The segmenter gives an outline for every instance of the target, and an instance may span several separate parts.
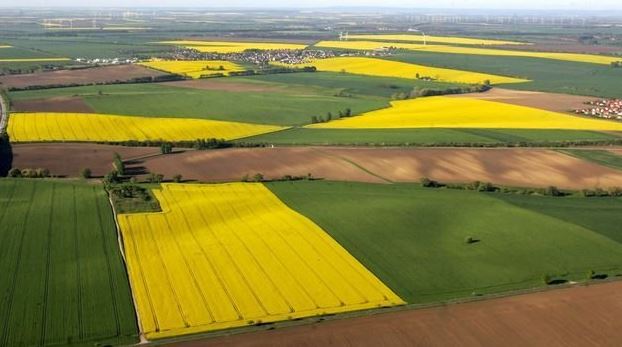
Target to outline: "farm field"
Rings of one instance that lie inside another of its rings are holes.
[[[166,344],[167,347],[215,347],[224,345],[234,347],[258,347],[268,345],[288,346],[312,345],[339,347],[346,344],[364,347],[387,346],[436,346],[441,347],[458,344],[466,347],[493,346],[502,345],[512,347],[533,346],[540,347],[585,345],[614,346],[622,337],[622,327],[618,315],[622,307],[622,282],[617,281],[612,283],[575,287],[476,302],[397,312],[325,322],[321,324],[292,327],[277,330],[234,335],[210,339]]]
[[[110,142],[159,140],[170,141],[191,141],[201,138],[211,138],[231,140],[284,129],[284,127],[197,119],[159,118],[139,117],[101,114],[59,113],[12,113],[9,119],[8,133],[12,142]]]
[[[204,41],[182,40],[177,41],[166,41],[158,42],[159,44],[163,44],[181,46],[198,50],[200,52],[231,53],[237,53],[249,50],[289,50],[304,49],[308,46],[302,44],[282,43],[260,42],[245,42],[223,41]]]
[[[178,82],[171,85],[165,84],[138,84],[95,86],[64,88],[17,92],[11,93],[11,99],[15,104],[14,110],[19,113],[18,105],[36,101],[41,109],[29,107],[29,111],[47,112],[45,99],[55,104],[54,98],[65,98],[80,99],[92,109],[91,113],[119,114],[135,116],[158,117],[194,118],[264,124],[291,125],[301,125],[310,123],[312,116],[324,116],[329,112],[335,114],[350,108],[353,114],[388,107],[388,97],[362,96],[343,97],[335,96],[336,90],[310,87],[285,88],[280,84],[264,85],[264,91],[248,92],[244,90],[232,91],[226,82],[215,82],[224,85],[221,89],[180,88],[175,86]],[[248,84],[257,89],[258,83]],[[275,87],[280,88],[279,92],[275,92]],[[78,111],[83,111],[83,103]]]
[[[538,52],[515,50],[507,50],[487,48],[481,48],[439,45],[428,45],[407,43],[391,42],[359,41],[322,41],[315,44],[315,47],[359,50],[374,50],[381,49],[385,47],[392,47],[400,49],[450,54],[478,55],[497,56],[507,56],[546,59],[586,63],[608,65],[621,59],[617,57],[602,55],[581,54],[573,53],[545,52]]]
[[[10,75],[0,76],[0,83],[7,88],[25,88],[33,86],[52,86],[78,84],[90,84],[120,81],[128,81],[136,78],[161,76],[165,74],[136,65],[124,65],[104,66],[85,69],[65,70],[27,74]]]
[[[228,61],[216,60],[177,61],[161,60],[153,60],[140,63],[140,65],[157,70],[181,75],[197,79],[206,76],[217,74],[223,74],[227,75],[231,72],[236,72],[245,70],[242,66]]]
[[[620,139],[616,134],[590,131],[539,129],[458,129],[423,128],[419,129],[359,129],[313,128],[292,128],[283,131],[247,138],[242,142],[281,145],[343,145],[398,146],[413,145],[426,146],[461,146],[504,144],[514,144],[522,142],[551,143],[556,143],[572,141],[608,141]]]
[[[0,260],[0,290],[3,294],[0,303],[0,344],[4,346],[36,345],[101,344],[131,344],[137,342],[137,328],[131,296],[122,258],[118,247],[112,212],[103,189],[100,185],[53,181],[37,181],[2,179],[0,183],[0,249],[2,256]]]
[[[394,101],[391,108],[374,111],[350,118],[344,118],[331,122],[308,125],[312,128],[439,128],[474,128],[544,129],[590,130],[595,131],[622,131],[622,123],[613,121],[584,118],[527,107],[478,99],[456,98],[438,96],[402,101]]]
[[[185,179],[211,182],[216,181],[237,181],[246,176],[251,177],[259,172],[267,179],[279,179],[287,175],[304,177],[310,174],[317,179],[379,183],[398,182],[419,182],[422,176],[446,183],[467,183],[475,181],[490,182],[501,185],[520,187],[541,187],[556,186],[560,188],[579,189],[607,188],[622,185],[622,171],[599,165],[554,151],[542,149],[499,149],[403,148],[292,147],[276,147],[278,148],[229,149],[218,151],[188,151],[170,156],[156,156],[139,160],[135,165],[146,168],[150,172],[157,172],[169,178],[181,173]]]
[[[528,45],[528,43],[513,41],[508,41],[492,39],[488,39],[465,37],[424,35],[402,34],[366,34],[360,35],[348,35],[348,39],[361,40],[388,41],[423,42],[425,41],[430,42],[447,44],[468,45]]]
[[[622,69],[617,69],[602,65],[533,58],[496,56],[484,56],[460,54],[447,54],[417,51],[412,51],[407,53],[400,53],[388,58],[388,59],[443,68],[456,69],[516,77],[530,80],[532,82],[507,84],[502,88],[591,96],[613,98],[620,97],[622,93],[622,84],[618,83],[622,76]]]
[[[609,150],[601,150],[593,149],[589,150],[575,149],[565,149],[560,151],[585,160],[587,160],[602,165],[622,170],[622,152],[619,151],[617,152]]]
[[[569,280],[582,280],[590,270],[612,276],[621,273],[622,244],[602,235],[605,231],[586,227],[572,217],[573,210],[563,210],[563,201],[572,201],[576,208],[590,209],[594,200],[583,198],[562,198],[557,216],[519,207],[504,200],[513,194],[483,193],[455,190],[422,188],[418,185],[400,184],[389,185],[379,184],[323,182],[270,183],[266,185],[288,206],[310,218],[332,236],[403,299],[410,303],[425,303],[512,290],[544,286],[544,276]],[[609,207],[598,216],[611,228],[619,216],[622,203],[619,199],[605,198],[601,204]],[[522,196],[534,204],[549,203],[554,205],[558,198],[531,196]],[[467,236],[480,241],[472,244],[465,243]],[[607,233],[615,233],[617,229],[608,229]],[[401,271],[394,271],[395,267],[400,267]]]
[[[443,69],[420,65],[384,60],[384,59],[360,57],[339,57],[333,58],[315,60],[296,65],[297,67],[312,66],[316,67],[320,71],[325,71],[377,76],[413,79],[428,77],[443,82],[470,84],[484,84],[485,80],[493,84],[502,84],[527,82],[527,80],[501,76],[457,70]]]
[[[148,338],[160,338],[304,317],[403,304],[402,300],[359,263],[321,229],[303,216],[291,210],[261,184],[236,183],[219,185],[164,185],[154,192],[162,207],[164,213],[130,214],[119,215],[119,221],[123,235],[131,283],[139,313],[141,330]]]

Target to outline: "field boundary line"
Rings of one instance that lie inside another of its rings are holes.
[[[386,182],[387,183],[396,183],[392,181],[378,174],[377,174],[354,161],[342,156],[337,154],[329,153],[323,149],[318,149],[320,148],[313,147],[313,151],[314,150],[326,156],[333,157],[338,159],[349,164],[362,171],[366,173],[382,180]]]
[[[8,106],[8,102],[5,100],[6,94],[4,90],[0,90],[0,134],[5,133],[3,132],[8,132],[8,119],[9,115]]]

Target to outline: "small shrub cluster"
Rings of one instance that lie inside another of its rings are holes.
[[[585,197],[622,197],[622,187],[609,187],[611,188],[604,189],[600,188],[592,189],[584,189],[581,191],[581,195]]]
[[[616,62],[611,62],[611,66],[615,68],[622,68],[622,61],[614,61]]]
[[[8,177],[19,178],[45,178],[50,177],[50,173],[48,169],[42,168],[35,168],[37,169],[27,168],[21,169],[15,168],[11,168],[8,173]]]
[[[331,121],[333,118],[333,114],[329,111],[324,119],[324,117],[312,116],[311,118],[311,122],[312,124],[323,123]],[[348,117],[352,117],[352,111],[349,107],[344,110],[340,110],[337,114],[336,119]]]
[[[257,173],[251,177],[247,174],[242,177],[241,182],[262,182],[273,181],[271,182],[280,181],[290,181],[313,180],[315,179],[310,172],[309,174],[303,176],[285,175],[280,178],[267,180],[262,173]]]
[[[500,186],[496,186],[489,182],[474,181],[470,183],[452,183],[444,184],[428,178],[423,178],[419,180],[422,187],[433,188],[441,188],[463,190],[468,190],[480,192],[499,192],[509,194],[532,195],[538,195],[556,197],[562,197],[571,195],[571,192],[561,190],[554,186],[550,186],[545,188],[513,188]],[[599,196],[622,196],[622,188],[612,188],[604,192],[611,195],[596,195]],[[621,194],[619,195],[613,195],[614,194]]]
[[[412,99],[420,97],[424,97],[446,95],[460,94],[473,93],[484,92],[492,88],[489,83],[477,84],[462,87],[458,87],[442,89],[416,88],[418,87],[413,88],[411,92],[409,93],[402,92],[393,94],[391,99],[398,100],[403,100]]]

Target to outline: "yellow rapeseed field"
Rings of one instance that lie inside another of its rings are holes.
[[[89,142],[116,142],[132,140],[144,141],[149,140],[161,140],[170,141],[193,140],[201,138],[220,138],[228,140],[252,136],[284,129],[284,127],[267,125],[197,119],[173,118],[162,118],[74,113],[12,113],[9,118],[8,131],[11,141],[16,142],[80,141]]]
[[[141,65],[158,70],[187,76],[193,78],[200,78],[205,75],[211,75],[221,73],[225,75],[231,72],[244,71],[245,69],[241,66],[232,62],[220,60],[179,61],[166,60],[153,60],[139,63]]]
[[[473,38],[456,37],[440,36],[433,36],[425,35],[425,41],[429,42],[449,44],[474,45],[522,45],[529,44],[521,42]],[[421,34],[414,35],[414,34],[392,34],[387,35],[381,34],[372,34],[368,35],[349,35],[349,39],[366,40],[391,41],[424,42],[424,36]]]
[[[204,184],[163,184],[160,190],[153,190],[162,207],[163,213],[120,214],[118,219],[122,233],[131,286],[140,319],[141,331],[150,339],[160,338],[340,312],[398,305],[405,303],[317,225],[305,217],[289,208],[262,184],[258,183]]]
[[[10,48],[13,46],[5,45],[0,45],[0,48]]]
[[[314,128],[481,128],[536,129],[552,129],[608,131],[613,130],[622,131],[622,122],[583,118],[539,109],[478,99],[446,97],[439,96],[392,102],[392,107],[363,114],[359,116],[308,126]]]
[[[178,41],[163,41],[157,43],[164,44],[170,44],[195,49],[201,52],[228,53],[237,53],[252,49],[261,50],[283,50],[287,49],[291,50],[298,49],[303,49],[308,46],[302,44],[282,43],[258,42],[239,42],[217,41],[200,41],[180,40]]]
[[[458,70],[438,68],[401,62],[391,61],[377,58],[357,57],[338,57],[336,58],[320,59],[309,62],[295,65],[299,67],[308,66],[314,66],[320,71],[325,71],[342,72],[365,75],[406,78],[411,79],[415,79],[418,73],[420,77],[431,77],[439,81],[463,83],[471,84],[482,83],[487,80],[494,84],[527,82],[527,80],[495,75],[480,73]]]
[[[559,60],[609,65],[613,62],[620,61],[621,57],[615,57],[600,55],[565,53],[539,52],[511,50],[482,48],[465,47],[441,45],[428,45],[407,43],[391,42],[363,41],[322,41],[316,44],[317,47],[323,47],[347,49],[360,50],[374,50],[392,47],[409,50],[435,52],[440,53],[477,55],[506,56],[527,57]]]

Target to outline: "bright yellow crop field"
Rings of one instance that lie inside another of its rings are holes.
[[[212,138],[220,138],[229,140],[257,135],[284,129],[284,127],[267,125],[197,119],[171,118],[162,118],[74,113],[12,113],[9,118],[8,132],[12,142],[81,141],[88,142],[116,142],[132,140],[144,141],[151,140],[179,141]]]
[[[480,55],[505,56],[540,58],[569,61],[609,65],[612,62],[620,61],[620,57],[614,57],[601,55],[597,55],[566,53],[538,52],[511,50],[466,47],[439,45],[428,45],[407,43],[391,42],[361,41],[322,41],[316,44],[317,47],[323,47],[347,49],[360,50],[370,50],[381,49],[385,47],[393,47],[403,49],[419,51],[425,51],[441,53],[457,54]]]
[[[433,36],[425,35],[425,42],[430,42],[449,44],[476,45],[524,45],[529,43],[510,41],[487,39],[440,36]],[[366,40],[389,41],[424,42],[424,38],[422,34],[412,35],[414,34],[399,34],[395,35],[372,34],[368,35],[349,35],[349,39]]]
[[[193,78],[201,78],[202,75],[209,75],[221,73],[226,75],[231,72],[244,71],[245,69],[241,66],[235,63],[227,61],[217,60],[182,61],[160,60],[153,60],[139,63],[141,65],[158,70],[187,76]]]
[[[392,102],[392,107],[363,114],[359,116],[307,126],[313,128],[459,128],[488,128],[531,129],[602,130],[613,130],[622,131],[622,123],[613,121],[590,119],[527,107],[477,99],[448,97],[439,96]]]
[[[5,45],[0,45],[0,48],[10,48],[13,46]]]
[[[237,53],[252,49],[263,50],[283,50],[287,49],[292,50],[299,49],[303,49],[307,47],[307,45],[300,44],[282,43],[258,42],[238,42],[216,41],[197,41],[182,40],[178,41],[163,41],[157,43],[164,44],[170,44],[195,49],[201,52],[230,53]]]
[[[492,84],[528,82],[527,80],[495,75],[458,70],[438,68],[393,61],[375,58],[357,57],[339,57],[335,58],[321,59],[297,65],[298,67],[309,66],[314,66],[320,71],[344,72],[349,73],[365,75],[406,78],[411,79],[415,79],[418,73],[421,77],[425,76],[434,78],[440,81],[473,84],[482,83],[488,79]]]
[[[158,338],[223,329],[304,317],[403,304],[404,302],[317,225],[305,217],[289,208],[264,186],[258,183],[206,184],[163,184],[160,190],[153,190],[162,207],[163,213],[122,214],[118,216],[123,238],[131,285],[140,320],[141,329],[147,338]]]

